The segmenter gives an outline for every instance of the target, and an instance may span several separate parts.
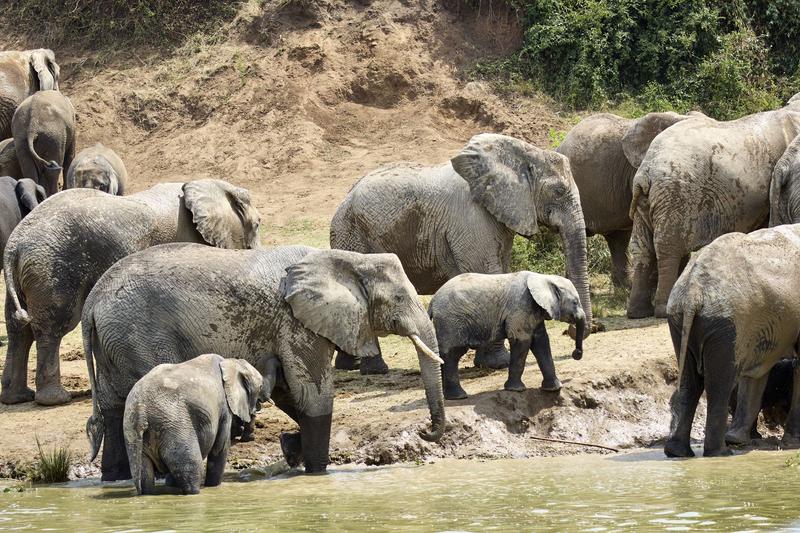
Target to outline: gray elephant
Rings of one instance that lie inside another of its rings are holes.
[[[306,472],[322,472],[327,467],[334,394],[331,361],[335,345],[364,358],[378,354],[378,336],[394,334],[410,338],[416,347],[433,429],[420,435],[428,441],[439,441],[445,430],[444,400],[434,327],[395,254],[362,254],[337,250],[318,250],[297,246],[251,251],[218,250],[190,244],[169,244],[150,248],[119,261],[102,276],[87,298],[82,317],[84,346],[90,375],[96,367],[96,407],[86,426],[95,455],[103,443],[102,476],[105,481],[130,477],[122,440],[122,419],[125,397],[138,379],[160,363],[177,363],[207,352],[255,362],[267,353],[278,356],[286,386],[277,386],[271,396],[277,406],[299,424],[300,434],[281,434],[281,445],[288,463],[294,467],[304,462]]]
[[[528,351],[532,349],[543,377],[542,389],[546,391],[559,391],[562,385],[557,377],[547,337],[534,335],[534,331],[547,320],[562,320],[576,325],[576,347],[572,358],[581,359],[585,316],[578,293],[571,281],[562,277],[523,271],[517,273],[493,275],[468,273],[456,276],[441,287],[430,301],[429,312],[434,324],[440,351],[443,355],[444,365],[443,374],[444,394],[446,399],[462,399],[468,396],[459,383],[458,362],[469,348],[476,348],[492,341],[509,340],[511,348],[509,376],[504,386],[505,390],[524,392],[525,387],[521,379]]]
[[[610,250],[613,269],[611,274],[613,285],[626,288],[630,284],[628,248],[632,225],[629,215],[633,177],[652,140],[664,129],[690,116],[669,112],[648,113],[638,119],[628,119],[607,113],[591,115],[582,120],[570,130],[556,151],[568,157],[573,178],[580,193],[582,210],[588,236],[602,234]]]
[[[251,206],[249,192],[220,180],[198,180],[185,183],[166,183],[126,197],[113,196],[93,189],[70,189],[49,198],[15,228],[7,244],[4,259],[7,294],[5,308],[9,345],[2,377],[2,393],[0,399],[3,403],[16,403],[34,400],[43,405],[54,405],[69,402],[70,396],[60,383],[59,350],[61,339],[78,324],[84,301],[93,285],[108,268],[121,258],[150,246],[170,242],[198,242],[226,248],[253,248],[258,246],[259,213]],[[28,354],[35,339],[37,346],[36,394],[26,386]]]
[[[639,318],[652,315],[664,317],[669,294],[689,255],[725,233],[751,231],[767,224],[769,213],[769,190],[772,174],[776,164],[800,130],[800,101],[796,100],[781,109],[750,115],[734,121],[721,122],[705,117],[693,117],[673,125],[655,138],[634,178],[630,215],[634,222],[631,250],[633,267],[632,286],[627,313],[630,318]]]
[[[23,178],[22,172],[18,162],[13,137],[0,141],[0,176],[7,176],[19,179]]]
[[[3,175],[0,179],[0,258],[2,258],[8,238],[15,227],[24,218],[41,202],[46,198],[45,190],[30,179],[17,180]],[[0,261],[0,269],[2,266],[2,261]]]
[[[48,49],[34,49],[36,50],[0,52],[0,140],[12,137],[12,130],[11,126],[13,114],[22,101],[37,91],[52,90],[58,90],[58,85],[60,70],[52,51]]]
[[[769,192],[769,203],[770,207],[769,226],[772,227],[783,224],[794,224],[800,222],[800,134],[790,144],[776,164],[771,177]]]
[[[691,260],[672,291],[667,308],[671,336],[679,364],[678,385],[671,402],[673,415],[670,436],[665,446],[665,453],[672,457],[692,456],[690,433],[697,404],[704,388],[707,396],[707,415],[703,455],[721,455],[730,453],[725,443],[743,444],[749,441],[751,429],[761,407],[763,395],[770,371],[781,358],[795,356],[800,337],[800,306],[796,300],[800,289],[800,273],[796,270],[800,257],[800,225],[784,225],[747,234],[733,233],[718,237]],[[784,441],[795,444],[800,435],[800,407],[794,397],[785,428]],[[738,381],[737,406],[731,427],[726,436],[728,406],[732,389]],[[795,373],[793,389],[798,390],[798,373]]]
[[[564,246],[568,275],[579,292],[588,323],[592,321],[587,269],[586,233],[578,189],[572,178],[568,158],[555,152],[541,149],[513,137],[491,134],[473,136],[465,148],[448,163],[432,168],[405,163],[387,166],[367,174],[356,183],[338,209],[331,223],[331,247],[365,253],[390,252],[398,255],[409,278],[420,293],[431,294],[454,276],[470,272],[497,274],[509,272],[514,235],[532,236],[540,223],[559,233]],[[507,366],[509,357],[501,342],[477,350],[476,364],[496,368]],[[337,367],[348,368],[351,364],[345,357],[337,358]],[[541,326],[536,334],[546,336],[545,328]]]
[[[235,417],[247,423],[254,418],[260,402],[266,401],[270,393],[264,390],[262,376],[252,365],[240,359],[226,359],[216,354],[205,354],[179,364],[161,364],[153,369],[135,384],[128,395],[125,405],[123,427],[125,442],[133,480],[139,495],[155,493],[155,474],[169,474],[169,483],[179,488],[183,494],[199,494],[201,483],[208,487],[221,484],[229,450],[231,427]]]
[[[114,195],[124,195],[128,177],[127,171],[124,164],[118,155],[112,149],[105,147],[102,143],[98,143],[93,146],[84,149],[79,152],[66,171],[64,189],[77,188],[93,188]]]
[[[23,176],[34,180],[45,187],[48,196],[54,195],[58,190],[58,183],[61,172],[70,166],[75,154],[75,111],[69,99],[57,90],[37,92],[25,99],[18,107],[12,118],[12,131],[17,157]]]

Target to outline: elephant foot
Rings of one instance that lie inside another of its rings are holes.
[[[508,368],[510,361],[510,354],[504,347],[502,349],[492,352],[482,349],[477,349],[474,361],[474,366],[479,368],[498,369],[503,369]]]
[[[445,385],[443,393],[445,399],[450,400],[459,400],[467,398],[468,396],[464,389],[458,384],[456,385]]]
[[[334,364],[334,368],[340,370],[344,370],[348,371],[357,370],[360,368],[360,363],[359,359],[352,355],[342,351],[338,349]]]
[[[299,467],[303,462],[302,446],[300,433],[284,433],[286,432],[280,434],[279,440],[283,454],[288,465],[293,468]]]
[[[241,436],[239,440],[239,442],[251,442],[255,440],[254,433],[245,431]]]
[[[178,483],[174,477],[171,473],[167,473],[164,478],[164,482],[165,486],[169,487],[176,488],[178,487]]]
[[[372,375],[387,374],[389,369],[387,364],[379,354],[378,356],[368,357],[362,357],[360,363],[360,374],[365,375]]]
[[[542,390],[548,392],[558,392],[562,389],[562,384],[558,378],[554,378],[551,380],[543,380],[541,387]]]
[[[0,401],[4,404],[15,404],[33,401],[35,397],[35,392],[31,389],[26,387],[22,391],[4,388],[0,396]]]
[[[749,431],[736,428],[732,428],[725,434],[725,443],[729,445],[737,445],[741,446],[748,445],[751,441],[750,435]]]
[[[731,456],[733,455],[733,451],[727,447],[724,446],[720,448],[710,449],[704,449],[703,456],[706,457],[716,457]]]
[[[650,317],[654,315],[654,308],[651,306],[629,306],[627,310],[627,318],[632,319],[637,319],[646,318]]]
[[[101,472],[101,481],[115,481],[131,479],[131,474],[128,465],[126,465],[108,469],[103,469]]]
[[[518,379],[516,380],[508,379],[504,385],[504,390],[516,392],[524,392],[526,389],[526,387],[522,381]]]
[[[695,455],[688,442],[682,442],[675,439],[670,439],[665,443],[664,450],[666,456],[672,458],[683,458],[694,457]]]
[[[55,386],[49,386],[42,389],[38,389],[35,394],[35,400],[38,405],[49,406],[61,405],[69,403],[71,399],[70,393],[59,384]]]
[[[654,317],[659,318],[667,318],[668,314],[667,313],[666,307],[667,307],[666,303],[662,303],[664,304],[656,304],[654,308],[654,314],[653,312]]]

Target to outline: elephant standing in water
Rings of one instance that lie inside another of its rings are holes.
[[[630,215],[634,222],[631,250],[633,261],[632,287],[627,313],[631,319],[654,315],[660,317],[666,316],[666,304],[673,286],[690,253],[706,245],[719,236],[731,232],[747,232],[766,225],[770,211],[769,192],[771,177],[776,164],[800,130],[800,100],[794,99],[786,106],[777,110],[750,115],[737,120],[721,122],[705,117],[693,117],[673,125],[655,138],[634,178]]]
[[[198,180],[185,183],[166,183],[126,197],[114,196],[92,189],[74,189],[61,192],[40,205],[15,228],[8,241],[4,257],[6,292],[5,313],[9,344],[2,376],[1,402],[9,404],[33,400],[44,405],[64,404],[70,400],[70,395],[60,383],[59,349],[62,338],[77,326],[86,296],[105,270],[125,256],[153,245],[171,242],[197,242],[225,248],[253,248],[258,246],[259,213],[251,206],[248,192],[221,180]],[[35,339],[37,347],[36,393],[27,387],[28,354]]]
[[[79,152],[69,167],[65,171],[65,188],[93,188],[114,195],[124,195],[128,179],[128,175],[125,165],[115,152],[98,142],[93,146],[84,149]]]
[[[720,455],[728,453],[725,443],[742,444],[749,442],[751,430],[762,404],[764,390],[771,370],[783,357],[795,357],[800,343],[800,305],[796,296],[800,293],[800,225],[784,225],[747,234],[733,233],[717,238],[691,260],[672,291],[667,309],[671,336],[679,364],[678,385],[671,402],[673,416],[670,436],[665,446],[667,456],[685,457],[694,455],[690,446],[690,432],[698,401],[705,388],[708,407],[703,455]],[[793,396],[784,434],[786,444],[798,445],[800,437],[800,404],[797,397],[799,372],[794,372]],[[735,413],[730,429],[726,435],[728,408],[731,392],[738,380],[738,388]]]
[[[638,119],[629,119],[606,113],[592,115],[582,120],[570,130],[556,151],[568,157],[573,178],[580,193],[582,211],[588,236],[602,234],[609,247],[612,263],[612,283],[618,287],[626,287],[630,285],[628,248],[632,225],[629,215],[633,177],[651,142],[660,132],[690,116],[669,112],[650,113]]]
[[[37,91],[58,90],[58,85],[60,69],[55,60],[52,50],[46,49],[34,49],[36,50],[0,52],[0,140],[12,137],[12,118],[17,107],[28,97]]]
[[[281,247],[269,250],[239,251],[211,249],[189,244],[170,244],[150,248],[119,261],[105,273],[88,296],[81,320],[88,371],[93,376],[96,359],[95,410],[86,427],[95,455],[103,441],[102,474],[104,481],[130,477],[122,437],[123,405],[132,386],[151,369],[160,363],[177,363],[208,352],[247,360],[258,368],[260,359],[274,355],[280,360],[283,378],[271,395],[276,405],[299,424],[300,434],[281,434],[281,445],[288,463],[294,467],[303,462],[307,473],[326,470],[334,397],[331,361],[335,345],[363,358],[378,354],[378,336],[393,334],[410,338],[416,347],[433,429],[420,435],[428,441],[439,441],[445,430],[444,402],[438,351],[433,325],[395,254],[362,254],[337,250],[317,250],[300,246]]]
[[[410,164],[390,165],[367,174],[356,183],[338,209],[331,223],[331,247],[365,253],[388,252],[397,254],[409,278],[419,293],[432,294],[452,277],[469,272],[499,274],[509,272],[513,238],[517,234],[529,237],[536,233],[540,223],[559,233],[563,242],[568,275],[579,292],[588,326],[592,320],[587,270],[586,232],[578,189],[572,178],[567,157],[552,151],[543,150],[515,138],[493,134],[481,134],[472,138],[467,146],[448,163],[433,168]],[[501,341],[479,348],[475,364],[495,368],[507,367],[509,356]],[[341,351],[337,358],[337,368],[352,368],[353,364]],[[542,324],[534,333],[550,343]],[[381,359],[370,359],[366,364],[387,366]]]

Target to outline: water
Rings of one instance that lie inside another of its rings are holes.
[[[218,488],[204,489],[200,496],[133,497],[132,485],[120,483],[103,486],[95,480],[31,489],[18,493],[0,494],[0,529],[48,529],[52,531],[230,531],[234,530],[439,531],[539,530],[544,531],[665,531],[710,530],[719,531],[800,530],[800,470],[784,466],[791,453],[755,452],[730,458],[682,460],[665,460],[659,450],[613,456],[583,456],[482,462],[449,460],[430,465],[371,468],[334,468],[328,476],[283,475],[273,479],[247,482],[227,482]]]

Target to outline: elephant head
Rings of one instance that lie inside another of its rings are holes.
[[[259,407],[259,402],[264,400],[263,379],[261,375],[251,364],[241,359],[226,359],[219,362],[227,405],[232,413],[244,423],[249,423]]]
[[[58,83],[60,72],[60,68],[56,62],[53,51],[49,49],[37,49],[30,51],[30,65],[37,75],[39,90],[59,90]]]
[[[560,234],[565,254],[568,275],[578,289],[588,325],[592,319],[587,267],[586,230],[577,187],[573,179],[567,157],[550,150],[544,150],[512,137],[494,134],[480,134],[472,138],[466,148],[450,161],[458,174],[468,182],[474,200],[508,228],[527,238],[537,232],[539,221]],[[586,328],[587,335],[591,328]]]
[[[785,224],[792,224],[800,222],[800,135],[792,141],[776,164],[772,174],[769,193],[770,201],[770,210],[769,223],[770,227]]]
[[[114,195],[121,194],[120,190],[120,178],[110,162],[103,155],[96,155],[96,156],[79,160],[76,164],[71,166],[68,171],[65,180],[65,189],[76,188],[93,188]]]
[[[9,176],[18,179],[23,177],[17,158],[15,146],[13,137],[0,141],[0,176]]]
[[[363,357],[376,356],[379,352],[377,337],[394,334],[410,338],[416,349],[432,422],[432,431],[420,434],[427,441],[439,441],[445,430],[444,402],[438,346],[433,326],[413,286],[405,274],[398,257],[393,254],[366,254],[337,250],[320,250],[311,253],[287,269],[284,294],[294,316],[308,329],[324,337],[348,353]]]
[[[46,193],[44,188],[31,179],[25,178],[18,181],[15,187],[15,191],[18,201],[21,215],[23,218],[32,211],[40,203],[46,199]]]
[[[649,147],[654,138],[663,131],[678,122],[694,116],[706,116],[701,113],[693,112],[688,115],[684,115],[671,112],[654,112],[645,115],[632,123],[623,135],[622,140],[622,149],[630,164],[636,169],[640,166]]]
[[[251,204],[249,191],[221,180],[206,179],[187,182],[183,187],[185,205],[191,211],[194,224],[204,241],[213,246],[230,249],[254,249],[260,246],[258,232],[260,221],[260,214]]]
[[[547,319],[558,320],[576,325],[576,347],[572,355],[574,359],[578,360],[582,358],[583,352],[582,346],[586,324],[586,317],[577,291],[572,282],[560,276],[546,275],[530,272],[527,278],[527,287],[535,303],[542,309]]]

